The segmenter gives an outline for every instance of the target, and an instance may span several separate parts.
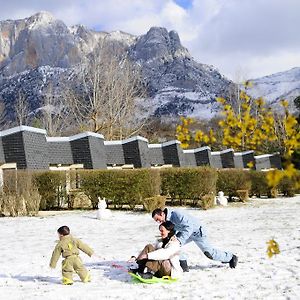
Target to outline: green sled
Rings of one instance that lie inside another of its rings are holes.
[[[176,282],[179,279],[172,278],[169,276],[164,276],[161,278],[156,277],[154,276],[150,279],[145,279],[133,273],[130,273],[129,271],[129,273],[132,277],[135,282],[140,282],[148,284],[163,283],[169,284],[172,283]]]

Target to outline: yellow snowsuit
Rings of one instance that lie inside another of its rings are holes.
[[[71,236],[72,235],[66,235],[68,236],[63,236],[57,244],[52,254],[50,262],[50,267],[55,268],[58,260],[61,254],[63,258],[65,258],[62,262],[62,280],[63,284],[73,284],[73,272],[75,271],[83,282],[87,282],[90,281],[90,276],[87,270],[84,266],[79,256],[79,249],[88,255],[92,257],[93,251],[89,246],[85,244],[80,240]]]

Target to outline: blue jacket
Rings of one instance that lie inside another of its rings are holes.
[[[175,210],[167,209],[166,220],[170,221],[175,225],[175,229],[177,238],[181,244],[182,245],[184,245],[187,241],[193,234],[194,233],[199,232],[200,228],[202,226],[198,220],[194,217],[187,214],[185,211],[181,210]]]

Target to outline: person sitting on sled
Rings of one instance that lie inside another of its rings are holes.
[[[181,277],[183,271],[180,266],[179,259],[180,244],[176,237],[173,222],[167,221],[159,225],[161,240],[155,245],[150,244],[146,245],[142,251],[137,258],[133,256],[130,260],[135,260],[138,265],[138,269],[130,269],[130,272],[134,273],[140,276],[145,279],[150,279],[155,276],[160,278],[164,276],[170,276],[175,279]]]
[[[89,246],[85,244],[80,240],[71,236],[70,234],[70,230],[68,226],[62,226],[57,230],[59,238],[60,239],[55,248],[52,255],[50,262],[50,267],[54,269],[61,254],[64,259],[62,263],[62,283],[65,285],[73,285],[73,272],[75,271],[79,276],[82,282],[86,283],[90,281],[90,274],[84,266],[79,256],[79,249],[91,257],[94,252]]]
[[[165,222],[168,220],[172,222],[175,226],[176,236],[181,246],[182,246],[193,241],[209,259],[223,262],[229,264],[230,268],[235,268],[238,261],[238,257],[230,252],[224,251],[217,249],[210,245],[205,228],[195,217],[191,216],[182,210],[173,210],[165,208],[164,210],[157,208],[152,213],[152,217],[156,222],[161,223]],[[189,268],[185,257],[181,253],[180,264],[184,272],[188,272]]]

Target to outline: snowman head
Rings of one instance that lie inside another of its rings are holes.
[[[101,199],[99,196],[98,199],[99,200],[98,203],[98,208],[101,209],[106,209],[107,205],[105,199]]]
[[[223,191],[219,191],[218,194],[219,197],[224,197],[224,192]]]

